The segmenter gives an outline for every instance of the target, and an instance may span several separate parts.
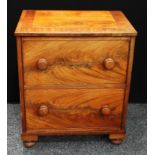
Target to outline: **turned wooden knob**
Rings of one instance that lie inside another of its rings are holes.
[[[101,113],[104,115],[109,115],[111,112],[111,110],[108,105],[106,105],[102,108],[101,109]]]
[[[38,69],[42,70],[46,70],[48,66],[48,63],[46,59],[44,58],[42,58],[37,61],[37,65]]]
[[[104,61],[104,67],[109,70],[114,68],[115,64],[115,61],[111,58],[106,58]]]
[[[44,116],[47,115],[49,110],[48,111],[48,106],[46,105],[41,105],[39,108],[38,112],[40,116]]]

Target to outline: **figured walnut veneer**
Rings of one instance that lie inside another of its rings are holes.
[[[135,38],[137,33],[122,12],[118,11],[76,11],[24,10],[18,23],[15,33],[17,40],[20,98],[22,125],[22,139],[26,147],[32,147],[38,139],[38,136],[56,135],[87,134],[109,134],[109,138],[113,144],[120,144],[125,137],[125,130],[127,106],[129,92],[134,50]]]

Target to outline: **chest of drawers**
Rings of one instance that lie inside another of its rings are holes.
[[[33,146],[38,139],[38,136],[59,135],[74,135],[78,134],[82,135],[89,134],[108,134],[111,141],[115,144],[120,144],[125,137],[125,129],[127,108],[133,59],[136,31],[128,21],[121,11],[53,11],[23,10],[15,32],[17,43],[19,80],[21,113],[22,123],[22,132],[21,136],[24,143],[27,147]]]

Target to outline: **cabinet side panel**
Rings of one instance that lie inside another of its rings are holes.
[[[19,84],[20,100],[20,109],[21,113],[22,125],[22,131],[24,132],[26,130],[25,115],[25,110],[24,95],[24,82],[23,78],[24,80],[23,73],[23,65],[22,50],[22,38],[20,37],[16,37],[17,48],[17,52],[18,66],[18,72]]]
[[[127,80],[127,86],[125,92],[124,102],[123,111],[122,124],[122,128],[125,129],[126,123],[126,118],[127,112],[128,102],[130,90],[131,77],[132,73],[132,67],[133,63],[134,53],[135,39],[136,39],[135,37],[131,37],[129,52],[129,58],[127,72],[127,77],[126,82]]]

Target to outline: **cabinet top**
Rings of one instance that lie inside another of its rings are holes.
[[[18,36],[136,36],[137,34],[136,30],[134,28],[127,19],[124,14],[120,11],[74,11],[68,10],[70,11],[53,10],[55,11],[49,10],[23,10],[19,21],[15,31],[15,35]]]

